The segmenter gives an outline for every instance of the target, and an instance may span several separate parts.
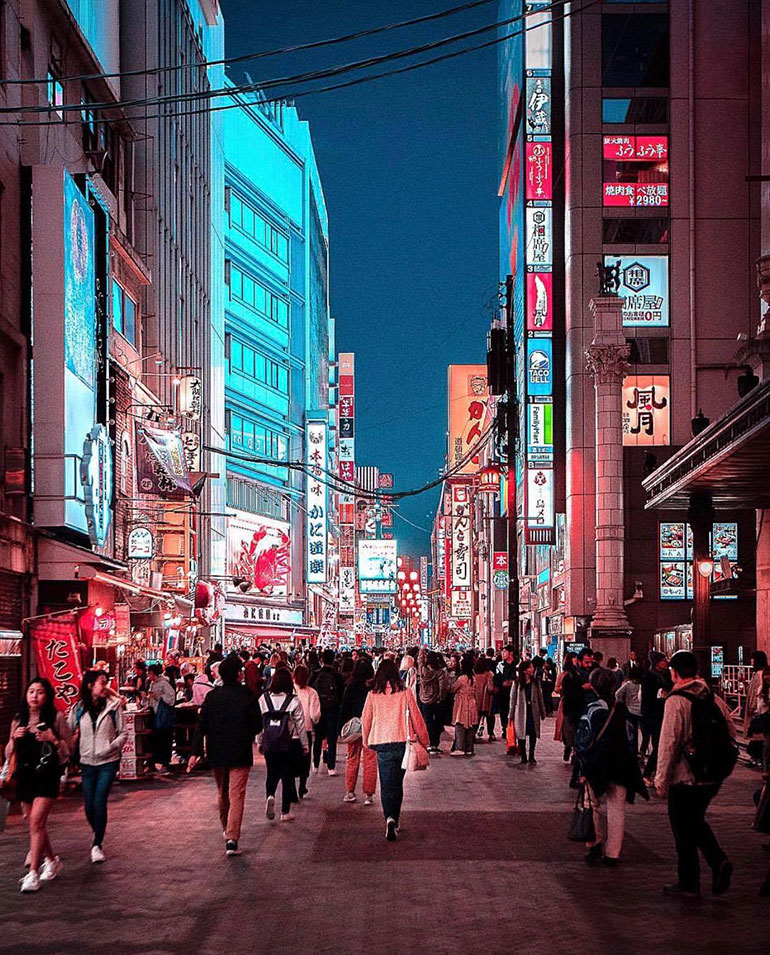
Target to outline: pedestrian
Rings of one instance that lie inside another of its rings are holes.
[[[508,644],[503,648],[501,661],[497,665],[494,676],[494,683],[498,692],[497,696],[501,726],[501,734],[504,741],[506,737],[511,690],[516,677],[515,651],[513,645]]]
[[[615,657],[609,657],[607,664],[607,669],[614,673],[616,680],[616,691],[621,686],[624,680],[624,676],[623,671]]]
[[[253,741],[262,728],[262,717],[257,701],[240,682],[242,667],[241,658],[231,654],[218,666],[222,685],[214,688],[205,698],[201,707],[193,738],[191,755],[186,767],[189,774],[205,755],[212,770],[217,789],[219,814],[227,856],[241,855],[239,846],[248,778],[253,762]]]
[[[347,743],[346,780],[346,791],[343,801],[350,804],[358,799],[355,792],[361,761],[363,757],[363,777],[364,805],[372,806],[377,782],[377,757],[374,751],[364,747],[362,734]],[[360,721],[367,696],[370,691],[374,674],[371,663],[366,659],[360,659],[355,664],[351,682],[345,687],[340,715],[340,724],[342,728],[352,720]]]
[[[657,765],[659,740],[664,713],[665,699],[671,688],[671,679],[668,672],[668,665],[665,655],[656,651],[650,651],[649,657],[650,667],[642,676],[642,722],[643,734],[642,747],[644,752],[648,741],[651,745],[651,751],[644,770],[645,783],[648,787],[653,785]]]
[[[546,713],[547,716],[551,716],[554,712],[553,701],[553,696],[557,678],[555,665],[550,656],[546,656],[543,661],[542,672],[541,685]]]
[[[477,735],[479,740],[483,740],[484,725],[487,725],[488,739],[492,739],[493,726],[490,731],[490,720],[494,696],[493,687],[493,675],[489,668],[485,657],[481,656],[475,659],[473,667],[474,673],[474,688],[478,713]]]
[[[11,724],[10,738],[5,750],[6,760],[14,758],[16,765],[15,775],[18,799],[29,828],[29,852],[27,858],[29,870],[20,883],[21,892],[37,892],[42,882],[51,881],[60,874],[62,867],[60,859],[54,852],[47,830],[48,817],[59,794],[61,776],[72,749],[71,733],[66,719],[54,706],[54,691],[50,681],[38,677],[30,681],[20,702],[18,712]]]
[[[295,781],[296,769],[302,755],[309,754],[309,749],[304,714],[301,702],[295,692],[291,674],[286,666],[279,666],[275,669],[268,688],[259,701],[264,723],[261,745],[267,768],[266,789],[266,817],[272,821],[275,817],[275,795],[279,781],[281,785],[281,822],[291,822],[296,818],[292,810],[292,804],[299,802]]]
[[[204,671],[212,682],[213,684],[214,680],[211,670],[213,664],[221,662],[224,657],[222,643],[217,642],[209,653],[204,667]]]
[[[148,669],[150,682],[148,693],[149,702],[153,712],[153,726],[151,738],[152,762],[154,769],[161,775],[169,775],[173,744],[176,694],[169,681],[163,674],[161,664],[152,664]]]
[[[460,662],[459,669],[460,674],[454,684],[454,698],[452,718],[455,734],[453,743],[450,753],[454,756],[474,756],[474,739],[479,720],[479,716],[474,679],[474,659],[472,653],[466,653]]]
[[[540,735],[541,722],[545,717],[545,709],[540,682],[535,679],[536,666],[532,660],[523,660],[519,666],[517,678],[511,687],[509,711],[518,745],[521,763],[535,765],[537,761],[535,757],[536,741]],[[529,755],[527,756],[526,743],[528,739],[529,745]]]
[[[616,691],[616,699],[623,704],[626,709],[635,751],[639,754],[639,732],[642,716],[642,690],[641,686],[642,676],[642,670],[638,667],[629,668],[629,676]]]
[[[748,742],[747,749],[754,765],[759,765],[761,761],[761,746],[756,742],[749,740],[752,721],[758,710],[763,681],[763,671],[768,666],[767,654],[761,650],[755,650],[751,655],[751,664],[754,671],[746,689],[746,698],[744,720],[744,735]]]
[[[109,692],[107,673],[101,670],[90,670],[83,676],[79,702],[70,711],[68,723],[74,742],[79,745],[79,760],[81,769],[85,814],[93,833],[93,838],[90,856],[92,864],[105,862],[103,844],[107,823],[107,803],[111,789],[120,767],[121,754],[126,735],[122,700]]]
[[[557,677],[554,692],[559,695],[560,699],[556,715],[554,734],[554,740],[563,744],[563,762],[569,762],[573,750],[575,725],[572,721],[570,712],[565,712],[564,683],[572,677],[576,664],[577,655],[570,651],[565,654],[562,669]]]
[[[417,671],[415,659],[408,651],[402,657],[399,666],[399,674],[402,681],[416,696],[417,688]]]
[[[637,658],[637,654],[636,650],[631,649],[629,653],[629,658],[622,668],[625,681],[629,679],[632,671],[637,670],[641,671],[642,669],[641,665]]]
[[[214,689],[214,684],[206,673],[204,672],[195,676],[193,683],[192,696],[192,701],[195,705],[200,706],[209,692]]]
[[[642,780],[635,745],[632,741],[631,728],[624,703],[616,697],[616,673],[608,667],[595,669],[589,678],[595,695],[582,717],[576,733],[578,771],[580,780],[586,783],[593,811],[596,840],[586,843],[587,852],[584,860],[589,864],[603,864],[609,867],[617,866],[623,843],[625,822],[626,804],[633,803],[637,794],[650,799]],[[601,811],[602,802],[606,805],[606,836],[602,838]]]
[[[262,693],[264,687],[264,683],[262,671],[259,661],[256,656],[253,656],[244,663],[243,678],[243,682],[247,689],[255,699]]]
[[[440,654],[434,651],[429,651],[425,645],[419,649],[417,662],[419,706],[429,733],[429,752],[435,755],[441,755],[440,741],[443,728],[442,711],[442,704],[445,680]]]
[[[366,699],[362,716],[363,745],[376,751],[379,773],[382,808],[386,821],[386,839],[395,842],[399,828],[405,770],[402,765],[405,756],[407,739],[416,739],[426,748],[429,744],[428,732],[414,696],[400,680],[397,667],[393,661],[383,660],[378,667],[371,690]]]
[[[308,794],[307,784],[311,768],[311,751],[313,743],[313,732],[321,717],[321,706],[317,692],[308,685],[309,675],[309,669],[303,664],[299,664],[294,669],[293,676],[295,691],[301,703],[303,711],[308,744],[308,750],[303,752],[299,759],[297,776],[298,782],[298,795],[301,800],[307,798]]]
[[[315,773],[319,772],[322,751],[329,776],[337,776],[336,757],[337,738],[340,726],[339,715],[345,686],[343,677],[334,669],[335,655],[333,649],[327,648],[322,651],[321,658],[322,663],[321,668],[311,680],[310,684],[318,694],[321,706],[321,718],[317,725],[313,746],[313,762]],[[324,739],[326,743],[325,750],[323,747]]]
[[[706,811],[733,765],[726,771],[725,756],[736,732],[727,706],[698,676],[697,658],[690,651],[676,651],[669,664],[673,680],[673,689],[666,697],[659,741],[655,788],[660,797],[668,796],[668,813],[678,858],[678,878],[676,883],[664,886],[664,894],[687,898],[700,896],[700,869],[698,851],[702,852],[712,872],[712,892],[716,895],[724,894],[730,887],[733,867],[705,819]],[[708,748],[711,772],[701,773],[702,749]]]

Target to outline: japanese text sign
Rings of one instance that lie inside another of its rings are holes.
[[[480,460],[479,453],[472,453],[479,445],[485,430],[489,413],[488,408],[488,395],[487,372],[485,365],[450,365],[448,369],[448,385],[449,407],[448,412],[449,434],[448,458],[450,469],[456,474],[472,474],[477,472]]]
[[[659,445],[670,445],[670,379],[669,375],[641,376],[632,375],[624,378],[622,394],[622,422],[624,446]]]
[[[307,581],[311,583],[325,583],[327,576],[327,487],[326,483],[327,451],[327,426],[325,422],[308,422],[306,432],[306,463],[308,467],[306,478],[306,553]]]
[[[58,711],[65,712],[78,697],[83,674],[78,649],[78,634],[75,614],[67,614],[30,621],[29,631],[33,646],[36,666],[38,675],[48,680],[54,688],[54,702]]]

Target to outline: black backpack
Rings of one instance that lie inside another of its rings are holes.
[[[328,711],[337,708],[340,704],[337,682],[334,673],[323,668],[319,673],[314,687],[319,697],[322,711]]]
[[[691,721],[692,735],[683,748],[684,755],[697,783],[721,783],[730,775],[734,768],[738,757],[738,746],[732,737],[724,714],[716,702],[713,692],[701,697],[682,691],[673,691],[668,696],[679,695],[691,700]]]
[[[288,694],[277,711],[272,702],[271,695],[267,691],[264,695],[267,709],[263,716],[263,730],[261,748],[262,754],[285,754],[290,751],[292,742],[291,729],[289,723],[291,715],[288,711],[288,706],[293,696]]]

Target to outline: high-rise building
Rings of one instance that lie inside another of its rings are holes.
[[[609,2],[554,11],[547,3],[506,0],[501,20],[525,14],[525,32],[515,23],[501,29],[511,36],[501,46],[501,277],[512,274],[521,434],[515,478],[519,513],[521,594],[519,638],[539,646],[592,641],[612,654],[666,643],[686,645],[693,590],[690,533],[687,513],[646,513],[641,479],[686,442],[705,417],[713,419],[738,398],[737,337],[750,336],[759,319],[753,264],[759,253],[758,188],[747,177],[761,169],[760,136],[759,4],[746,0],[731,3],[691,0],[629,4]],[[720,511],[710,521],[711,544],[716,560],[751,561],[754,544],[752,518],[744,512]],[[715,602],[714,621],[732,658],[754,639],[752,598]]]
[[[332,496],[323,480],[314,482],[288,464],[318,453],[319,466],[330,470],[331,430],[329,378],[330,351],[334,346],[328,303],[328,224],[308,124],[300,120],[296,108],[253,95],[232,97],[235,108],[227,109],[224,120],[226,237],[223,279],[225,292],[227,528],[227,629],[232,640],[245,642],[307,636],[311,625],[322,627],[325,606],[333,603],[330,589],[329,511]]]

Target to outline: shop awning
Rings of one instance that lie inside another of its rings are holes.
[[[241,636],[252,641],[265,642],[285,642],[294,639],[304,639],[317,638],[319,634],[319,629],[300,626],[289,626],[283,627],[272,625],[255,625],[239,624],[237,625],[226,625],[226,634],[230,636]]]
[[[692,491],[709,492],[716,509],[743,509],[770,508],[770,481],[767,476],[770,463],[770,379],[766,379],[754,388],[721,418],[689,442],[641,483],[649,496],[645,506],[649,509],[687,509]]]
[[[76,577],[80,579],[93,580],[113,587],[122,589],[130,594],[144,596],[166,601],[170,599],[173,595],[135,582],[129,579],[115,576],[86,564],[80,564],[76,571]],[[186,602],[192,606],[190,600]]]
[[[41,534],[38,539],[38,578],[42,580],[72,580],[75,567],[79,565],[81,570],[87,565],[94,570],[102,570],[108,574],[113,571],[126,571],[126,565],[94,552],[90,549],[58,540]]]

